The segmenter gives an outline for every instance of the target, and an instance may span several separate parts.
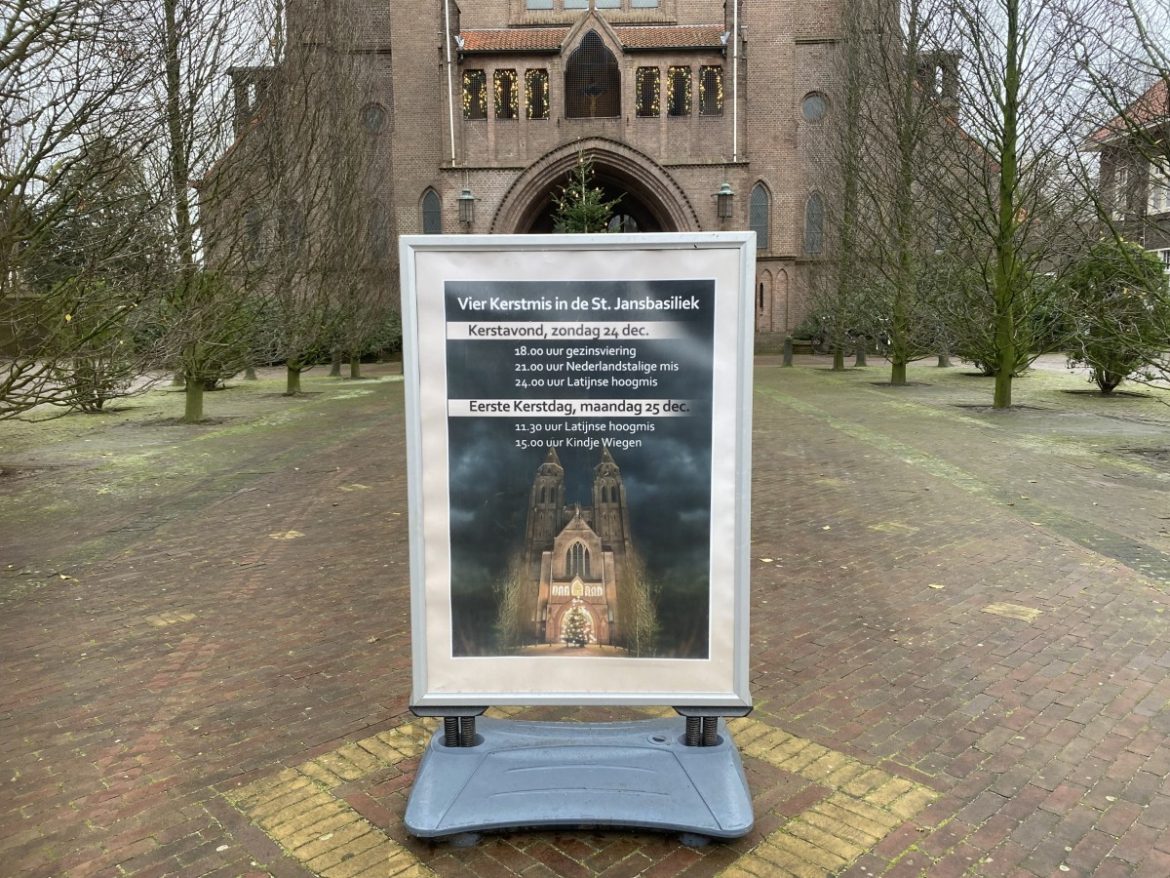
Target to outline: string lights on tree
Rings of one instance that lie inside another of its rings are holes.
[[[590,641],[589,625],[585,612],[579,605],[579,599],[574,599],[574,604],[566,613],[562,630],[562,639],[564,643],[578,647],[585,647]]]

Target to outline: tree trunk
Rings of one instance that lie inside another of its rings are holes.
[[[894,386],[907,386],[907,362],[894,360],[891,364],[891,374],[890,383]]]
[[[244,380],[249,381],[258,381],[258,376],[254,367],[252,366],[247,366],[245,370]]]
[[[997,316],[996,327],[997,345],[999,349],[998,367],[995,378],[993,409],[1009,409],[1012,404],[1012,389],[1013,371],[1015,367],[1015,346],[1013,338],[1013,314],[1009,307]]]
[[[356,355],[351,357],[350,362],[350,373],[349,375],[350,379],[361,379],[361,365],[360,360]]]
[[[329,374],[329,377],[340,377],[341,375],[342,357],[340,349],[334,349],[331,356],[331,366]]]
[[[286,387],[285,396],[295,396],[301,394],[301,374],[302,370],[299,364],[288,362],[286,365]]]
[[[890,338],[891,386],[907,385],[907,364],[914,357],[916,345],[914,338],[918,272],[915,255],[917,224],[915,205],[915,184],[918,172],[916,149],[918,145],[915,116],[922,101],[917,79],[918,48],[921,42],[918,2],[910,2],[907,14],[906,50],[901,55],[906,66],[900,78],[899,109],[900,120],[895,122],[897,143],[897,165],[894,171],[894,269],[893,297],[889,327]]]
[[[203,420],[204,414],[203,404],[204,390],[204,383],[199,375],[190,374],[185,377],[185,409],[183,419],[183,423],[198,423]]]
[[[845,371],[845,355],[844,348],[841,344],[834,345],[833,354],[833,360],[832,371]]]
[[[863,338],[858,340],[855,350],[855,367],[867,367],[867,361],[866,340]]]
[[[937,367],[940,368],[950,368],[952,364],[949,358],[949,354],[945,351],[938,354]]]
[[[1013,372],[1016,366],[1015,298],[1018,278],[1017,249],[1017,206],[1015,197],[1019,174],[1017,149],[1019,136],[1018,121],[1020,81],[1019,0],[1006,0],[1005,8],[1007,24],[1002,105],[1002,147],[999,164],[998,204],[993,285],[995,316],[995,332],[998,360],[993,401],[994,409],[1006,409],[1011,407]]]

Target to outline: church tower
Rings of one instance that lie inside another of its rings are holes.
[[[531,491],[526,532],[526,544],[529,562],[539,564],[541,552],[551,543],[562,528],[565,503],[564,470],[555,449],[550,448],[544,461],[537,470]]]
[[[626,494],[620,470],[607,447],[603,447],[601,461],[594,469],[594,477],[592,493],[592,525],[604,544],[620,556],[624,555],[630,544],[630,530]]]

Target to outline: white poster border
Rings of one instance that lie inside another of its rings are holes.
[[[413,677],[412,706],[443,707],[555,704],[656,705],[748,708],[751,704],[748,682],[751,394],[755,241],[753,232],[663,234],[500,236],[405,236],[400,239],[404,368],[406,395]],[[448,486],[444,283],[455,280],[489,281],[682,280],[703,278],[715,281],[710,639],[707,659],[525,656],[452,656]],[[726,592],[731,581],[731,601],[721,601]]]

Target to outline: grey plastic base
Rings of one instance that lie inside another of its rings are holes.
[[[527,827],[629,827],[723,838],[737,838],[749,833],[753,824],[752,804],[739,753],[721,721],[719,743],[704,748],[684,745],[685,721],[679,718],[620,723],[581,724],[480,719],[476,747],[445,747],[441,729],[431,740],[416,776],[405,813],[405,828],[416,837],[435,837]]]

